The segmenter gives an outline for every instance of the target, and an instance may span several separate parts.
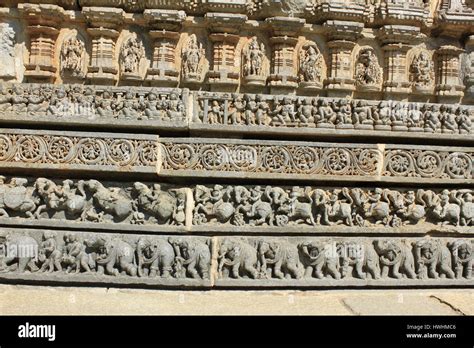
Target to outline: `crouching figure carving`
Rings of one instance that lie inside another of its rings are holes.
[[[61,260],[62,264],[66,266],[66,273],[71,273],[73,270],[75,273],[79,273],[82,271],[88,273],[96,269],[96,264],[94,259],[91,253],[86,253],[86,247],[78,238],[75,234],[70,233],[66,233],[64,236],[65,247],[64,248],[64,252]]]
[[[414,260],[410,245],[405,245],[404,241],[385,240],[376,240],[374,243],[381,265],[381,278],[388,278],[391,271],[391,276],[395,278],[400,279],[404,276],[411,279],[415,279],[416,277],[414,266]]]

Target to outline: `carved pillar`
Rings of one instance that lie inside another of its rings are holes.
[[[466,52],[465,67],[466,75],[464,78],[466,88],[464,100],[469,103],[474,103],[474,35],[471,35],[467,38],[465,46]]]
[[[25,67],[25,75],[28,81],[33,82],[53,82],[55,78],[57,68],[54,60],[56,40],[59,33],[58,26],[65,11],[61,7],[54,5],[30,4],[18,4],[18,11],[24,16],[28,24],[27,29],[30,39],[29,56],[29,60]]]
[[[146,80],[147,84],[155,86],[159,85],[164,86],[177,87],[179,79],[179,71],[176,66],[175,55],[176,57],[176,46],[180,36],[179,30],[181,29],[181,24],[186,17],[185,11],[169,10],[144,10],[144,16],[151,28],[149,34],[153,42],[153,53],[151,67],[147,71]]]
[[[238,14],[208,13],[204,16],[208,22],[211,33],[209,37],[213,44],[213,48],[212,67],[207,76],[212,90],[223,90],[234,91],[239,82],[240,64],[236,64],[235,53],[236,45],[241,37],[238,34],[240,27],[247,21],[247,16]]]
[[[352,62],[352,53],[355,43],[358,39],[363,28],[363,23],[330,20],[323,25],[327,28],[328,35],[329,61],[329,75],[326,81],[327,95],[331,97],[343,97],[350,96],[355,89],[354,70]]]
[[[299,31],[305,25],[305,20],[300,18],[272,17],[265,20],[271,26],[272,34],[270,40],[272,47],[271,72],[268,78],[268,82],[272,92],[294,92],[298,85],[298,80],[295,63],[297,60],[295,54],[295,47],[298,40],[297,36]]]
[[[384,52],[384,81],[383,86],[384,94],[386,99],[405,99],[411,91],[411,84],[408,78],[407,53],[416,41],[420,32],[419,28],[415,27],[392,25],[386,25],[379,30],[379,38],[382,44],[382,48]]]
[[[444,102],[449,103],[458,102],[463,95],[464,86],[461,84],[460,77],[460,55],[463,51],[463,49],[450,45],[446,45],[439,48],[436,52],[436,62],[437,66],[436,77],[437,77],[436,92],[438,98],[438,102]]]
[[[91,83],[98,84],[115,84],[117,77],[117,64],[115,60],[115,49],[116,41],[119,35],[117,28],[122,22],[124,13],[123,9],[98,7],[84,7],[82,11],[88,23],[89,27],[87,30],[92,39],[92,49],[90,65],[87,76]]]

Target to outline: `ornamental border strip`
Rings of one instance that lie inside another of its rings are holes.
[[[329,143],[251,140],[196,138],[159,138],[161,165],[157,167],[159,176],[170,177],[200,177],[219,176],[224,178],[259,179],[274,179],[277,174],[279,179],[317,181],[345,181],[437,184],[441,178],[446,184],[458,184],[469,185],[474,183],[474,166],[473,149],[469,147],[455,147],[379,144]]]
[[[80,284],[108,284],[114,286],[132,286],[162,288],[173,287],[203,288],[216,287],[280,287],[287,288],[310,287],[386,287],[431,287],[435,286],[464,287],[473,287],[472,266],[474,259],[472,238],[357,237],[223,237],[124,235],[87,232],[73,232],[61,230],[34,230],[0,229],[0,242],[2,257],[0,263],[0,282],[67,285]]]
[[[49,131],[45,130],[0,129],[0,165],[4,170],[25,169],[92,171],[109,171],[139,173],[154,173],[157,159],[158,135],[146,135],[111,133]]]
[[[182,186],[164,183],[132,181],[118,182],[90,179],[50,179],[43,177],[0,177],[0,225],[56,228],[63,227],[73,229],[157,233],[185,233],[189,232],[227,234],[238,232],[249,234],[343,234],[377,234],[390,233],[413,234],[441,233],[452,234],[474,234],[472,227],[474,223],[474,191],[470,189],[394,189],[382,188],[285,186],[197,185]]]
[[[458,130],[461,116],[453,114],[460,108],[466,111],[471,124],[474,124],[474,106],[470,105],[400,102],[388,100],[375,101],[369,100],[336,98],[299,96],[295,97],[264,94],[257,95],[267,104],[280,101],[286,98],[290,100],[294,113],[295,122],[259,125],[256,121],[258,106],[254,94],[236,94],[190,91],[186,88],[146,87],[134,87],[66,84],[62,85],[21,83],[23,84],[2,84],[5,91],[21,88],[19,95],[5,95],[0,105],[0,124],[99,127],[105,131],[113,129],[128,129],[178,132],[196,134],[222,133],[229,134],[264,134],[268,136],[295,136],[310,138],[315,136],[344,138],[349,136],[361,138],[426,139],[433,141],[451,141],[454,133],[458,143],[473,143],[474,125],[470,127],[470,133],[461,133],[457,131],[445,132],[444,120]],[[203,111],[199,104],[204,100],[224,101],[220,124],[210,124],[201,120]],[[233,118],[228,105],[232,98],[250,98],[247,109],[242,106],[239,112],[244,119],[238,124],[225,124],[224,120]],[[405,112],[390,121],[393,105],[403,105],[409,107]],[[310,100],[311,116],[302,116],[302,109],[305,100]],[[443,115],[437,115],[431,108],[441,108],[452,109],[453,113],[444,112]],[[432,119],[429,127],[425,127],[424,115],[429,111]],[[347,115],[341,114],[340,104],[351,105]],[[358,123],[357,127],[337,121],[345,117],[348,121]],[[319,122],[302,122],[308,117],[317,117]],[[313,105],[315,101],[326,102],[328,106]],[[33,92],[37,89],[46,96],[39,97]],[[413,114],[411,105],[417,105],[417,112]],[[356,113],[353,109],[352,104],[356,108],[365,109]],[[267,105],[264,110],[275,112]],[[249,118],[249,124],[245,124],[245,118]],[[392,131],[391,123],[397,123]],[[366,106],[356,106],[361,102]],[[321,109],[330,108],[330,112]]]

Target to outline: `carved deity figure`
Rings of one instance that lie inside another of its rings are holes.
[[[64,41],[61,49],[60,62],[60,67],[62,75],[68,75],[72,77],[84,77],[84,73],[83,69],[84,61],[85,47],[83,41],[76,37],[72,37]]]
[[[122,73],[130,73],[138,75],[139,74],[140,62],[144,56],[144,48],[142,43],[137,38],[131,37],[122,45],[121,52],[121,65]]]
[[[425,87],[429,86],[433,83],[434,79],[434,66],[431,58],[427,51],[421,51],[414,57],[412,62],[410,66],[410,70],[412,82],[417,86]]]
[[[300,53],[300,67],[299,65],[300,76],[299,77],[301,82],[321,82],[322,76],[322,56],[319,51],[316,45],[305,45],[302,49]]]
[[[200,68],[200,61],[204,54],[203,48],[201,43],[198,44],[196,34],[191,34],[187,46],[183,49],[182,56],[183,74],[185,79],[197,79],[199,74]]]
[[[252,37],[244,53],[243,76],[261,76],[263,72],[262,68],[263,64],[263,58],[265,53],[265,49],[263,43],[259,44],[256,37]]]
[[[381,81],[381,77],[380,66],[378,60],[374,51],[372,48],[363,48],[359,53],[357,60],[356,68],[355,73],[355,79],[357,84],[363,86],[378,85]]]
[[[15,63],[15,32],[13,28],[7,23],[0,23],[0,57],[1,61],[0,68],[0,79],[7,80],[15,78],[16,74]]]

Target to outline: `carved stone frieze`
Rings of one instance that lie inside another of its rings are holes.
[[[109,125],[127,126],[136,125],[146,127],[152,124],[159,127],[168,123],[168,127],[177,128],[186,126],[186,113],[188,90],[180,90],[165,88],[160,89],[141,87],[126,88],[122,87],[115,87],[72,85],[63,85],[59,86],[46,84],[1,84],[0,89],[0,107],[1,113],[0,120],[20,122],[25,123],[42,122],[63,124],[66,118],[70,124]]]
[[[240,125],[239,132],[253,126],[259,126],[264,129],[276,128],[275,132],[283,132],[284,128],[314,129],[314,132],[335,129],[334,133],[359,130],[350,134],[356,135],[360,130],[367,134],[383,132],[385,136],[397,136],[398,131],[406,138],[407,132],[417,135],[430,136],[430,134],[473,134],[474,109],[463,105],[420,103],[411,103],[395,101],[385,101],[375,102],[364,100],[351,100],[339,98],[317,98],[246,94],[208,93],[198,93],[193,124],[223,125],[229,130]]]
[[[35,281],[56,281],[68,283],[134,284],[157,287],[176,286],[189,286],[210,287],[211,252],[211,239],[206,237],[185,237],[138,235],[123,235],[43,230],[29,230],[25,232],[1,230],[0,235],[0,279],[24,279]]]
[[[157,174],[166,176],[193,175],[202,175],[207,176],[211,173],[221,173],[228,177],[274,178],[275,173],[281,178],[302,178],[310,180],[362,180],[416,182],[437,182],[432,179],[442,178],[448,182],[473,183],[473,151],[469,148],[451,148],[422,146],[338,144],[328,143],[279,142],[265,141],[247,141],[203,139],[189,140],[191,139],[161,138],[160,144],[162,163]]]
[[[138,229],[154,226],[175,226],[178,231],[186,224],[190,225],[191,221],[187,221],[187,202],[192,195],[190,188],[142,182],[121,183],[91,179],[74,180],[70,179],[51,179],[43,177],[32,178],[0,176],[0,216],[4,221],[28,219],[22,223],[53,226],[57,225],[73,227],[83,227],[91,225],[102,228],[109,226],[111,229],[120,228],[126,229],[133,225]]]
[[[275,286],[279,287],[330,286],[401,286],[472,285],[473,246],[471,238],[408,238],[386,237],[365,238],[299,237],[280,238],[270,237],[222,237],[212,240],[208,237],[182,236],[121,235],[84,232],[73,232],[53,230],[2,230],[0,232],[0,281],[20,280],[26,282],[81,284],[132,285],[157,288],[178,286],[201,287],[232,287]],[[217,261],[211,257],[215,252]]]
[[[471,239],[449,239],[427,238],[420,239],[382,238],[346,238],[247,238],[223,237],[219,239],[218,274],[216,285],[249,284],[258,282],[276,284],[280,281],[287,284],[320,283],[334,286],[338,283],[369,284],[386,283],[397,281],[399,285],[405,282],[420,285],[425,281],[436,280],[440,282],[458,280],[470,283],[472,278],[473,247]]]
[[[66,135],[62,132],[52,131],[37,131],[2,129],[0,136],[0,163],[5,168],[54,169],[65,170],[69,169],[80,170],[121,170],[125,168],[131,172],[153,172],[154,166],[157,160],[157,136],[124,135],[104,133],[95,134],[76,132],[71,132]]]
[[[474,208],[473,192],[469,189],[451,190],[407,189],[403,190],[378,188],[371,189],[361,188],[323,188],[294,186],[290,188],[270,186],[227,186],[219,185],[209,186],[197,185],[194,190],[194,199],[195,203],[193,225],[242,226],[288,227],[295,226],[334,226],[365,227],[364,232],[377,227],[380,231],[412,226],[418,230],[434,225],[447,226],[473,226]]]
[[[160,232],[211,231],[219,232],[232,231],[248,232],[309,233],[367,233],[396,232],[405,233],[446,232],[471,233],[474,222],[474,192],[470,189],[418,189],[335,187],[286,186],[200,185],[181,186],[151,182],[115,182],[93,179],[59,179],[40,177],[32,178],[0,176],[0,218],[2,225],[59,226],[75,229],[131,230]]]

